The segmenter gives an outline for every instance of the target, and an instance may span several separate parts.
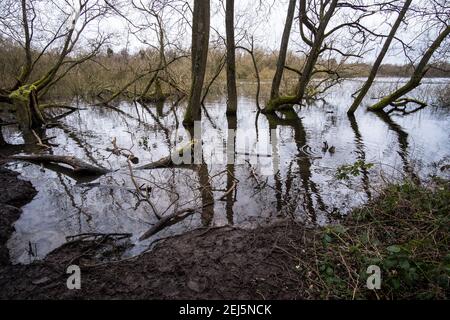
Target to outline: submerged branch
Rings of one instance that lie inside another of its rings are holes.
[[[111,171],[108,169],[91,165],[75,157],[71,156],[67,156],[47,155],[43,154],[41,155],[17,155],[9,157],[9,159],[29,162],[48,163],[60,163],[68,165],[72,167],[74,172],[80,175],[102,175]]]

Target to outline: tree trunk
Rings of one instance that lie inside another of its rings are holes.
[[[194,0],[194,6],[192,28],[192,45],[191,43],[192,66],[191,70],[192,76],[192,80],[189,100],[183,123],[184,125],[191,126],[197,121],[201,120],[201,103],[203,83],[205,76],[209,42],[210,16],[210,0]]]
[[[10,94],[10,97],[16,109],[17,118],[20,128],[25,131],[36,128],[42,127],[46,122],[44,117],[42,113],[39,108],[38,100],[37,95],[37,91],[33,88],[23,86],[18,89]]]
[[[314,42],[307,59],[300,78],[299,83],[298,90],[296,96],[299,103],[301,103],[303,99],[313,71],[321,52],[323,42],[325,39],[325,31],[331,18],[333,15],[337,5],[338,0],[333,0],[329,8],[320,24],[316,34]]]
[[[234,21],[234,0],[226,0],[226,48],[227,52],[226,55],[227,87],[227,94],[228,98],[227,105],[227,109],[226,113],[229,115],[235,115],[237,111],[237,100],[236,77],[235,48]]]
[[[7,145],[6,141],[4,139],[1,126],[0,127],[0,147],[3,146]]]
[[[25,64],[21,67],[19,76],[17,78],[16,84],[14,85],[13,90],[17,89],[27,81],[31,73],[32,69],[32,57],[31,42],[31,38],[28,20],[27,13],[27,7],[26,0],[21,0],[22,22],[25,44],[24,42],[25,58]]]
[[[314,37],[314,41],[309,52],[298,83],[297,92],[295,96],[289,96],[276,98],[269,101],[264,111],[266,113],[272,113],[276,111],[276,109],[283,105],[301,104],[305,94],[308,85],[312,76],[313,71],[322,49],[322,45],[325,39],[325,32],[329,22],[333,15],[337,6],[338,0],[332,0],[328,9],[320,23],[318,28],[315,33]],[[300,10],[302,10],[302,4],[300,4]]]
[[[374,111],[378,111],[382,110],[386,107],[411,91],[420,85],[421,81],[425,75],[428,70],[427,66],[429,61],[434,53],[439,47],[444,40],[450,33],[450,26],[447,26],[439,35],[425,53],[416,68],[412,76],[408,82],[403,86],[398,89],[394,92],[386,97],[382,98],[379,102],[369,108],[369,110]]]
[[[377,58],[372,68],[367,80],[359,92],[353,103],[349,109],[347,114],[353,114],[357,109],[366,95],[372,85],[375,78],[383,60],[400,25],[403,20],[412,0],[407,0],[404,5],[397,18],[384,44],[382,49]]]
[[[284,29],[282,37],[280,49],[277,63],[276,70],[272,83],[270,99],[272,100],[279,97],[279,90],[281,82],[285,64],[290,35],[292,27],[295,9],[296,4],[297,0],[290,0],[287,15]]]

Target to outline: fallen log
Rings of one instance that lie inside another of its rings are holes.
[[[175,219],[182,219],[187,217],[192,214],[196,211],[196,209],[191,208],[183,210],[182,210],[169,215],[163,217],[139,238],[139,242],[147,239],[157,233],[168,225],[172,221]]]
[[[214,205],[214,202],[210,202],[198,208],[189,208],[175,212],[169,215],[163,217],[157,222],[147,231],[139,238],[139,242],[145,240],[157,233],[161,230],[170,225],[171,225],[174,220],[182,219],[186,218],[201,209]]]
[[[146,170],[163,168],[172,167],[174,164],[172,160],[172,158],[169,154],[169,156],[162,158],[161,159],[145,165],[136,168],[136,170]]]
[[[401,98],[397,100],[390,103],[391,106],[396,107],[406,106],[409,103],[414,103],[422,107],[426,107],[427,105],[427,103],[419,100],[418,99],[408,98]]]
[[[83,233],[79,234],[70,236],[66,236],[66,239],[67,243],[72,243],[82,241],[95,241],[99,239],[103,240],[108,238],[112,238],[116,240],[120,240],[128,238],[129,238],[133,235],[130,233]]]
[[[195,152],[194,147],[195,149],[195,141],[191,141],[186,145],[176,150],[170,155],[153,162],[136,168],[136,170],[145,170],[165,168],[179,168],[188,167],[192,166],[193,162],[193,155]],[[173,159],[176,159],[180,160],[180,163],[174,163]]]
[[[9,157],[12,160],[16,160],[29,162],[48,163],[55,163],[60,164],[60,163],[68,165],[73,168],[74,173],[81,175],[102,175],[111,171],[107,169],[102,167],[94,166],[83,161],[75,157],[71,156],[63,156],[43,154],[41,155],[16,155]]]
[[[85,108],[80,108],[62,104],[40,104],[39,107],[40,110],[53,109],[65,109],[73,111],[85,110]]]

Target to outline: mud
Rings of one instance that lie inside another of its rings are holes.
[[[129,261],[111,262],[94,266],[98,261],[89,256],[75,259],[93,247],[90,242],[66,245],[51,253],[44,261],[30,265],[8,266],[0,276],[1,298],[16,299],[37,299],[41,298],[64,299],[234,299],[293,299],[304,298],[300,275],[295,272],[294,253],[277,250],[277,245],[285,248],[287,239],[302,237],[302,233],[287,226],[278,226],[263,230],[247,231],[230,228],[207,230],[198,230],[160,243],[151,251]],[[81,265],[81,290],[67,290],[65,268],[74,263]]]

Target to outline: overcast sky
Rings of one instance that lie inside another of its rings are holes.
[[[288,0],[237,0],[235,4],[235,14],[236,38],[241,40],[241,35],[245,32],[254,36],[256,46],[273,51],[278,49],[285,22]],[[119,10],[129,21],[118,15],[107,18],[100,23],[100,30],[107,33],[112,32],[116,34],[110,45],[116,52],[126,47],[132,52],[153,45],[157,46],[156,32],[147,26],[155,22],[150,15],[133,8],[130,1],[122,0]],[[169,41],[188,49],[191,41],[190,28],[188,24],[191,20],[191,16],[185,5],[186,1],[180,0],[174,0],[178,5],[176,9],[185,10],[183,15],[172,10],[163,11],[163,21]],[[437,29],[429,26],[426,21],[416,19],[413,23],[403,24],[396,35],[407,42],[415,40],[412,44],[413,49],[409,53],[411,57],[417,59],[425,49],[427,44],[426,39],[430,40],[436,35]],[[392,23],[397,16],[396,12],[390,15],[378,13],[363,19],[362,23],[368,28],[379,33],[387,34]],[[220,0],[211,0],[211,39],[217,39],[217,32],[224,36],[225,30],[224,8]],[[405,63],[407,60],[398,41],[394,41],[383,63]],[[299,37],[297,21],[294,24],[290,44],[290,49],[297,52],[306,47]],[[377,43],[370,43],[371,50],[363,55],[365,63],[373,61],[380,48],[382,42],[379,38]],[[345,38],[351,42],[351,37],[348,33],[339,35],[338,41],[345,47]],[[330,23],[330,27],[343,22],[338,14]],[[428,0],[413,0],[414,5],[426,5]],[[142,30],[134,35],[127,32],[131,30],[136,31],[136,26],[142,26]],[[149,0],[133,0],[138,4],[148,5]],[[133,21],[134,27],[130,25],[129,20]],[[99,32],[96,27],[91,32]],[[365,4],[375,0],[366,0]],[[266,5],[259,6],[260,2]],[[450,14],[450,5],[447,13]],[[148,45],[143,44],[144,39]],[[450,0],[441,0],[445,2]],[[448,42],[444,45],[448,46]]]

